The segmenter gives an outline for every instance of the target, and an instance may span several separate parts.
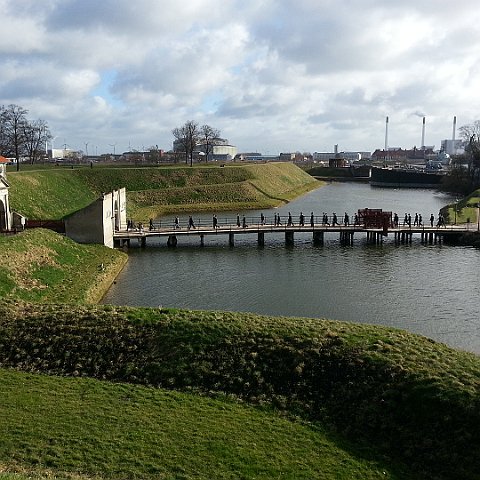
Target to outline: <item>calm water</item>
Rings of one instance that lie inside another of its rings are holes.
[[[344,247],[338,243],[338,234],[326,234],[324,247],[313,247],[310,234],[295,234],[295,247],[286,248],[283,234],[265,234],[265,248],[256,247],[256,235],[236,235],[234,248],[228,247],[228,236],[205,237],[205,248],[200,248],[198,239],[179,239],[179,246],[172,250],[166,248],[164,240],[148,243],[146,249],[130,249],[130,261],[104,299],[104,303],[132,305],[244,311],[276,315],[319,317],[394,326],[425,335],[458,348],[480,353],[480,311],[478,283],[480,260],[480,250],[471,248],[421,244],[419,237],[410,245],[396,246],[390,237],[380,246],[367,245],[364,237],[358,234],[352,246]],[[285,217],[290,210],[296,221],[301,210],[308,217],[311,211],[318,215],[335,212],[342,218],[345,210],[351,215],[359,208],[380,208],[397,212],[402,219],[405,213],[421,213],[426,220],[432,212],[436,216],[440,207],[452,199],[431,190],[401,190],[374,188],[364,184],[338,183],[318,189],[277,210],[263,211],[268,221],[276,211]],[[197,222],[211,223],[211,215],[194,215]],[[219,213],[220,222],[226,217],[235,218],[237,211],[230,214]],[[261,212],[244,212],[248,218],[259,216]]]

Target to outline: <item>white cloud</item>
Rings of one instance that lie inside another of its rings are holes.
[[[286,151],[290,149],[317,151],[338,144],[341,149],[372,150],[383,146],[385,115],[391,118],[389,133],[392,144],[407,147],[420,144],[421,113],[427,116],[426,143],[439,146],[441,140],[450,136],[452,117],[457,114],[459,126],[480,118],[480,101],[475,94],[480,80],[480,11],[473,0],[454,3],[444,0],[388,2],[377,0],[245,0],[194,0],[181,4],[176,0],[43,0],[40,4],[33,0],[0,0],[3,33],[0,45],[0,104],[16,103],[29,110],[30,115],[47,120],[53,132],[67,143],[81,148],[86,142],[108,152],[115,143],[118,150],[155,144],[168,149],[172,143],[171,129],[191,119],[217,127],[241,150]]]

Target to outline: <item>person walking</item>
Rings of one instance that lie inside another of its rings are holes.
[[[179,229],[180,227],[179,222],[179,218],[177,215],[174,220],[174,229]]]
[[[188,225],[188,229],[194,229],[196,228],[192,217],[193,216],[189,216]]]
[[[218,220],[216,214],[213,214],[212,222],[214,230],[215,229],[219,228],[218,227]]]
[[[311,212],[310,221],[310,225],[313,229],[315,223],[314,218],[314,214],[315,213]]]
[[[305,218],[303,214],[303,212],[301,212],[299,218],[299,224],[302,228],[305,224]]]
[[[289,211],[288,216],[287,226],[293,226],[292,216],[290,212]]]
[[[240,220],[240,216],[241,215],[237,214],[236,224],[238,228],[239,227],[241,226]]]
[[[430,222],[432,228],[434,225],[434,217],[433,212],[430,217]]]

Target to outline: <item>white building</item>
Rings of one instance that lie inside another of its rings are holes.
[[[463,155],[465,152],[465,142],[462,140],[455,140],[449,139],[451,140],[442,140],[441,145],[441,150],[452,156],[453,155]]]
[[[11,229],[11,216],[9,202],[9,185],[6,179],[6,166],[9,161],[7,158],[0,156],[0,231],[7,231]]]

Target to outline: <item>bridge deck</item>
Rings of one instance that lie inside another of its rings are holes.
[[[384,232],[383,228],[374,228],[361,225],[330,225],[319,224],[302,226],[298,225],[288,226],[281,225],[277,226],[271,224],[263,225],[251,225],[244,227],[239,227],[235,224],[224,224],[215,228],[211,226],[200,226],[189,229],[185,227],[178,228],[166,227],[157,227],[151,230],[147,229],[121,230],[114,233],[114,240],[118,242],[127,241],[135,239],[146,241],[147,238],[160,237],[173,237],[221,235],[263,234],[268,233],[310,233],[314,234],[337,233],[347,235],[353,235],[357,233],[376,235],[392,234],[397,236],[419,234],[440,236],[470,232],[475,232],[478,228],[476,224],[449,225],[440,227],[436,226],[417,226],[413,227],[403,226],[391,228]]]

